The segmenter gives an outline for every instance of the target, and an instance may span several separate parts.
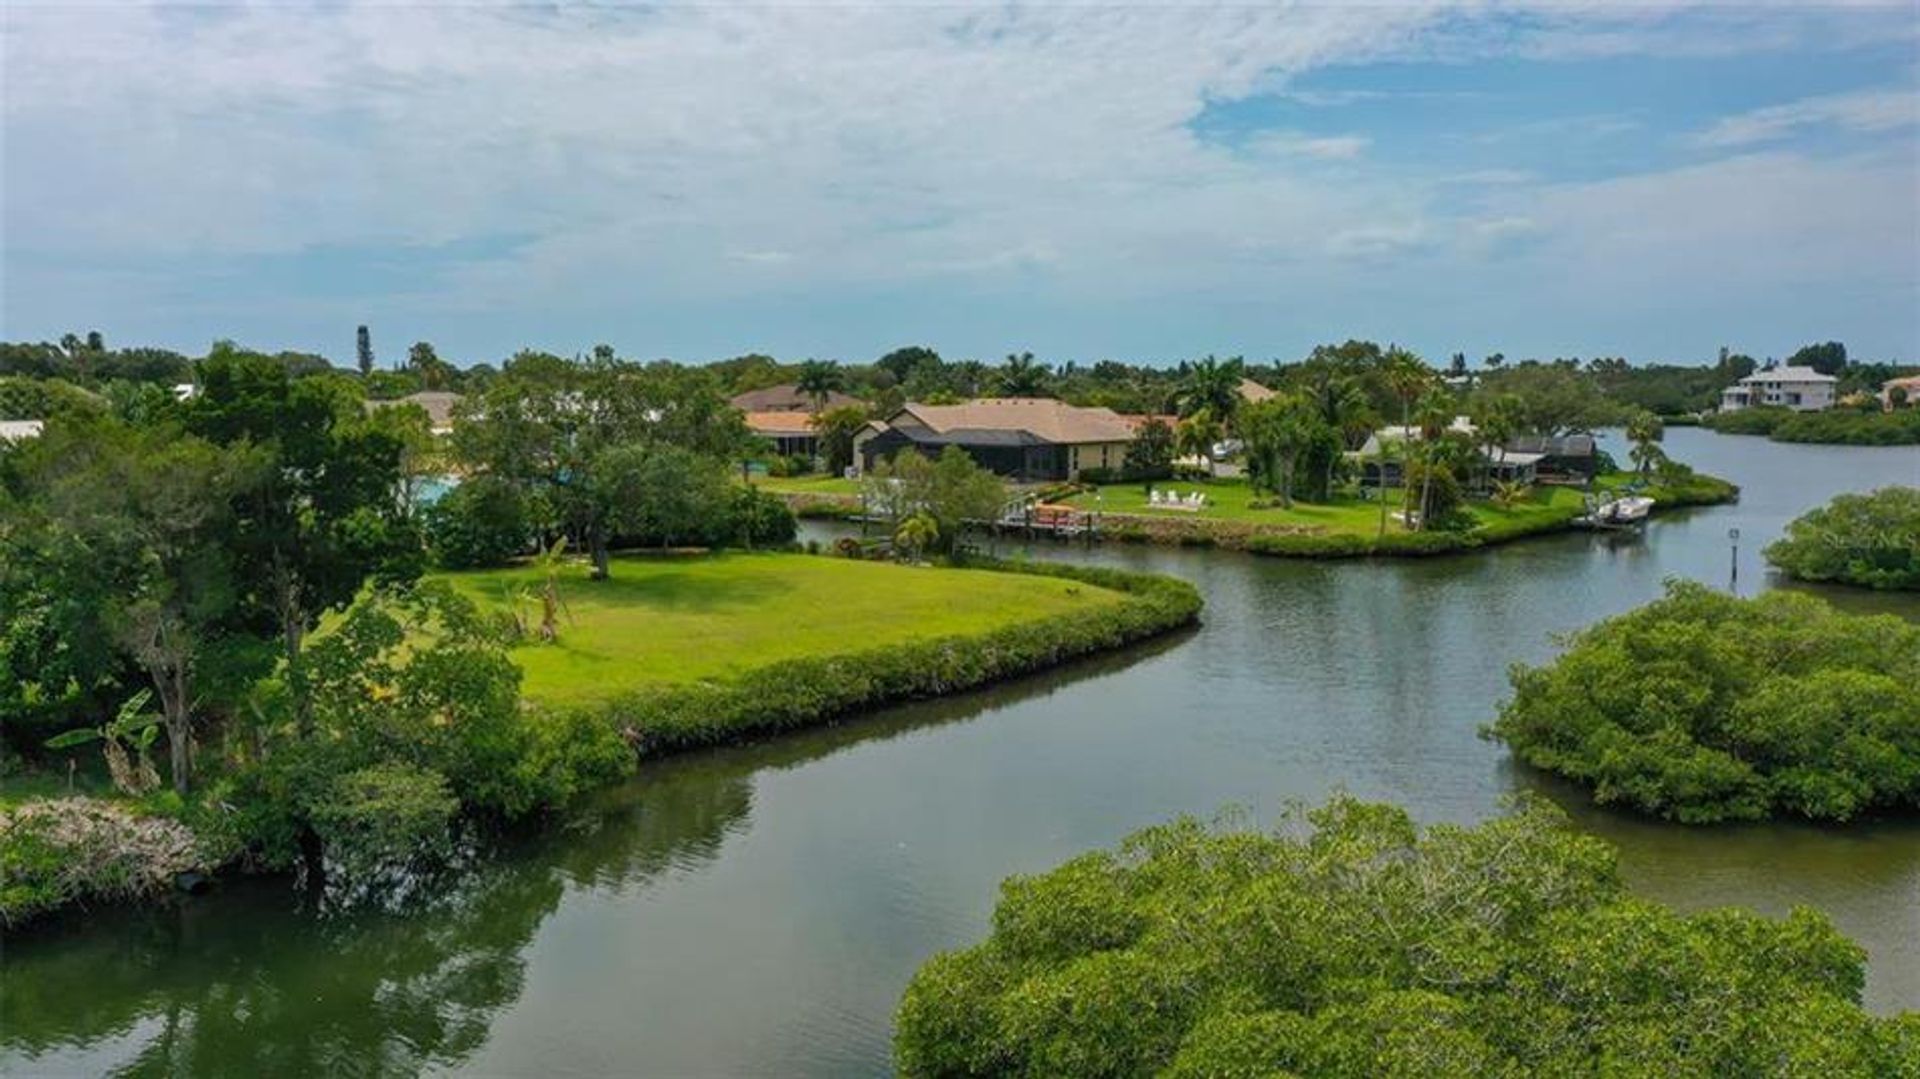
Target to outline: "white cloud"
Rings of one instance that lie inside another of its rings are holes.
[[[1725,117],[1697,137],[1698,144],[1714,148],[1743,147],[1788,137],[1805,128],[1830,125],[1857,132],[1883,132],[1920,124],[1920,99],[1910,87],[1813,97]]]
[[[1453,178],[1384,166],[1364,133],[1269,135],[1245,155],[1196,138],[1188,126],[1207,104],[1282,89],[1303,71],[1375,60],[1728,49],[1777,33],[1742,11],[1679,23],[1663,8],[1549,4],[1518,21],[1505,18],[1520,5],[1415,1],[1394,5],[1194,6],[506,6],[450,4],[201,7],[4,4],[5,228],[10,309],[53,294],[37,265],[53,257],[98,267],[219,265],[328,247],[402,248],[506,237],[411,284],[406,302],[489,312],[535,305],[560,311],[690,299],[718,303],[782,288],[837,294],[919,280],[954,289],[995,282],[1015,291],[1044,278],[1050,299],[1155,297],[1181,291],[1258,297],[1347,287],[1337,261],[1447,257],[1518,236],[1523,219],[1547,234],[1566,220],[1526,201],[1538,180],[1506,169]],[[1455,206],[1460,182],[1487,187],[1502,205]],[[172,303],[192,283],[156,283]]]
[[[1361,135],[1311,136],[1292,132],[1263,134],[1250,141],[1249,149],[1252,153],[1302,157],[1320,160],[1349,160],[1357,158],[1371,145],[1371,139]]]

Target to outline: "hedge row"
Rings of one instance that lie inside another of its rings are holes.
[[[1066,564],[978,562],[975,568],[1071,579],[1126,594],[1124,601],[1098,611],[1058,615],[973,636],[957,636],[852,652],[841,656],[797,659],[770,664],[729,680],[642,690],[584,709],[621,734],[643,757],[732,742],[757,735],[816,725],[856,711],[975,688],[1148,638],[1195,622],[1203,602],[1191,584],[1172,578]]]

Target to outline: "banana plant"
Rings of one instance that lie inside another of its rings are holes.
[[[150,751],[161,730],[161,716],[143,709],[151,696],[151,690],[141,690],[121,706],[112,720],[98,727],[69,730],[47,740],[45,744],[49,749],[62,749],[100,741],[114,786],[123,793],[132,796],[143,795],[159,787],[160,779],[150,757]]]

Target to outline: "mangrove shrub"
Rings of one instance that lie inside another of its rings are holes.
[[[1766,548],[1766,560],[1789,575],[1803,580],[1828,581],[1879,589],[1920,590],[1920,487],[1887,487],[1866,495],[1845,494],[1791,522],[1784,537]]]
[[[1818,913],[1802,907],[1778,922],[1734,909],[1685,916],[1627,893],[1607,843],[1572,831],[1558,811],[1536,799],[1478,827],[1417,826],[1403,810],[1341,798],[1305,815],[1306,830],[1211,829],[1189,818],[1134,834],[1114,850],[1083,855],[1044,875],[1008,879],[984,943],[932,958],[910,982],[898,1015],[895,1046],[898,1069],[909,1076],[1281,1076],[1784,1075],[1869,1076],[1903,1074],[1920,1052],[1920,1015],[1879,1020],[1859,1007],[1865,954]]]
[[[1894,617],[1847,615],[1810,596],[1779,592],[1742,600],[1691,582],[1672,582],[1663,599],[1575,634],[1561,658],[1542,667],[1515,667],[1514,694],[1488,732],[1509,744],[1519,758],[1592,787],[1597,800],[1688,823],[1790,816],[1839,821],[1874,811],[1920,808],[1920,628]]]

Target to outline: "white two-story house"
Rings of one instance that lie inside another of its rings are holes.
[[[1783,366],[1757,371],[1724,390],[1720,407],[1723,412],[1753,407],[1768,406],[1783,407],[1799,411],[1816,411],[1831,407],[1835,404],[1837,379],[1808,367]]]

